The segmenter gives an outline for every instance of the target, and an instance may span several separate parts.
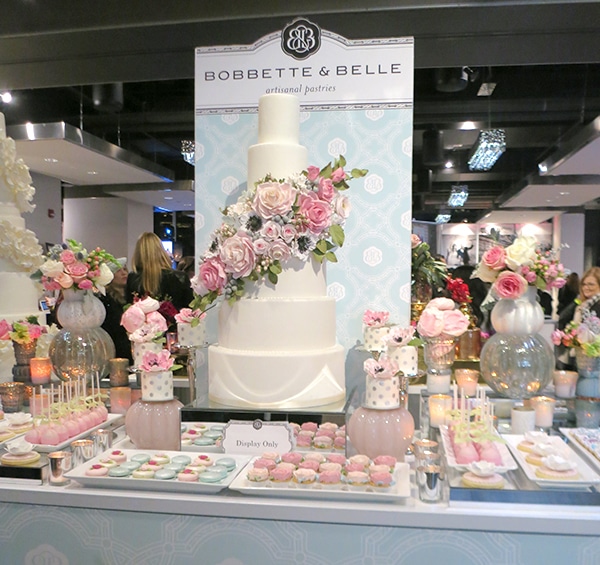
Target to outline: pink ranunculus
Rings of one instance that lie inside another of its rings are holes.
[[[78,287],[82,290],[92,290],[93,288],[93,282],[89,279],[86,278],[78,282]]]
[[[0,340],[9,340],[10,338],[8,334],[12,329],[11,324],[9,324],[5,319],[0,321]]]
[[[283,263],[289,259],[291,255],[291,249],[285,242],[281,240],[276,241],[272,242],[268,250],[268,255],[271,259],[279,261]]]
[[[60,253],[60,261],[65,265],[69,265],[75,262],[76,260],[75,254],[70,250],[65,250]]]
[[[319,187],[317,193],[320,199],[327,202],[331,202],[336,194],[336,190],[331,179],[321,179],[319,183]]]
[[[413,249],[420,245],[422,241],[421,240],[419,236],[415,234],[411,234],[411,249]]]
[[[459,310],[448,310],[443,312],[443,333],[455,337],[459,337],[469,328],[469,319]]]
[[[426,308],[430,308],[431,307],[436,308],[441,311],[454,310],[456,306],[454,301],[452,299],[443,297],[438,297],[440,298],[435,298],[428,302]]]
[[[267,221],[263,226],[260,233],[265,238],[271,240],[275,240],[280,236],[281,232],[281,226],[273,221]]]
[[[136,304],[135,304],[126,309],[121,318],[121,325],[125,328],[128,333],[132,333],[142,327],[145,322],[145,314],[141,308]]]
[[[200,265],[197,275],[192,278],[190,282],[193,290],[197,295],[201,296],[211,291],[220,291],[225,285],[227,281],[227,277],[224,266],[219,258],[213,257],[204,260]]]
[[[266,254],[269,248],[269,243],[262,238],[257,238],[259,239],[254,240],[253,244],[254,246],[254,250],[257,255],[262,255]]]
[[[87,277],[87,274],[89,270],[89,266],[85,263],[78,261],[65,266],[65,272],[70,275],[74,282],[78,283]]]
[[[306,218],[308,230],[315,234],[319,234],[329,227],[331,215],[331,208],[328,203],[321,201],[315,193],[301,194],[299,200],[299,212]]]
[[[422,312],[417,325],[417,332],[423,337],[436,337],[440,336],[444,328],[444,319],[443,312],[435,308],[427,308]]]
[[[286,215],[291,209],[296,197],[296,191],[289,183],[265,182],[257,186],[253,202],[253,209],[264,219],[270,219],[276,215]]]
[[[493,288],[495,292],[500,298],[513,299],[518,298],[524,294],[528,286],[527,280],[519,274],[511,271],[502,271],[493,284]]]
[[[65,273],[62,273],[57,276],[56,276],[54,280],[59,284],[61,288],[65,289],[66,288],[70,288],[72,287],[74,283],[73,279],[69,274]]]
[[[254,270],[256,258],[252,240],[248,235],[240,231],[235,235],[226,239],[222,244],[219,257],[223,263],[226,272],[230,273],[235,278],[242,278],[248,276]]]
[[[339,167],[333,171],[331,176],[331,180],[333,183],[337,183],[345,179],[346,178],[346,174],[343,168]]]
[[[281,232],[281,236],[286,243],[291,243],[295,238],[297,234],[296,228],[291,224],[285,224],[282,228]]]
[[[499,270],[506,267],[505,259],[506,261],[506,252],[504,248],[500,246],[495,246],[485,251],[482,257],[482,263],[487,267],[494,270]]]
[[[165,332],[168,327],[167,322],[163,315],[157,311],[147,313],[146,318],[146,323],[151,325],[157,328],[157,332]]]
[[[307,169],[307,177],[310,182],[314,181],[319,177],[320,171],[319,167],[313,166],[309,166]]]

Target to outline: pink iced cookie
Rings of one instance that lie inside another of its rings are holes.
[[[85,475],[90,476],[104,476],[108,474],[108,468],[102,465],[96,464],[95,464],[85,470]]]

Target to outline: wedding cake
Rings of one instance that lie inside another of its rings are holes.
[[[22,160],[17,158],[14,140],[6,136],[4,115],[0,112],[0,303],[0,320],[5,320],[9,323],[25,319],[30,316],[40,317],[39,302],[41,291],[38,286],[29,276],[42,262],[42,250],[34,233],[26,228],[22,213],[31,211],[35,208],[30,202],[35,192],[31,184],[31,179],[28,168]],[[12,378],[11,372],[14,361],[12,354],[12,345],[9,341],[0,345],[0,380],[5,380],[8,375]],[[45,323],[44,316],[41,322]]]
[[[218,344],[209,347],[208,367],[209,379],[209,397],[218,403],[235,406],[269,408],[298,408],[324,405],[345,399],[344,349],[336,340],[335,300],[327,295],[325,265],[311,258],[305,261],[292,257],[283,262],[276,286],[267,280],[247,283],[242,297],[235,301],[223,302],[218,315]],[[297,175],[307,168],[307,149],[299,144],[299,104],[296,96],[272,94],[259,98],[258,143],[250,147],[248,153],[248,188],[252,189],[256,182],[269,175],[276,180]]]

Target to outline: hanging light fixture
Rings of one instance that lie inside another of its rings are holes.
[[[435,224],[442,224],[447,223],[449,222],[451,218],[451,214],[444,213],[440,213],[436,216],[435,220]]]
[[[190,165],[195,166],[195,142],[190,140],[181,140],[181,153],[185,161]]]
[[[473,171],[489,171],[506,149],[506,137],[505,130],[501,129],[492,129],[488,130],[482,130],[479,135],[476,143],[473,147],[471,155],[468,161],[469,169]]]
[[[448,206],[455,208],[464,206],[468,198],[468,185],[453,185],[451,188],[451,192],[447,202]]]

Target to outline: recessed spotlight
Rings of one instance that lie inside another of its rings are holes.
[[[465,121],[460,124],[459,129],[465,131],[477,129],[477,128],[476,124],[472,121]]]
[[[48,163],[58,163],[58,159],[52,158],[44,158],[44,161]]]
[[[0,94],[0,99],[2,102],[7,104],[11,102],[12,100],[12,96],[10,92],[4,92]]]
[[[538,168],[539,172],[543,174],[547,172],[548,170],[547,166],[543,163],[539,163],[541,164],[538,164]]]
[[[561,197],[562,196],[566,196],[570,195],[570,192],[568,191],[564,191],[559,193]]]
[[[100,174],[96,171],[95,171],[91,170],[93,171],[88,171],[87,174],[90,175],[96,175]]]
[[[450,160],[449,160],[445,163],[444,167],[447,169],[453,168],[453,162]]]

